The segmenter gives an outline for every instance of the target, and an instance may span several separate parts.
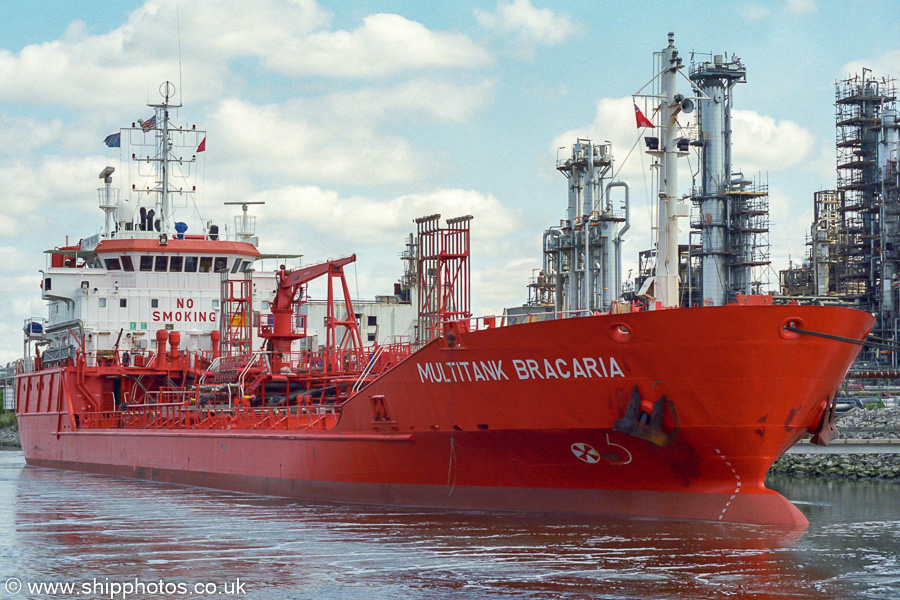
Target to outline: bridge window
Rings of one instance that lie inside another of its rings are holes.
[[[252,261],[244,260],[243,262],[242,260],[241,272],[249,272],[251,269],[252,265]]]
[[[201,257],[199,264],[199,271],[202,273],[208,273],[211,271],[213,262],[212,257]]]
[[[104,260],[106,269],[109,270],[121,270],[121,264],[119,258],[113,258]]]
[[[215,263],[214,272],[218,272],[227,271],[227,261],[228,261],[227,257],[215,257]]]
[[[139,270],[142,272],[148,272],[152,271],[153,263],[153,257],[148,255],[140,256]]]
[[[178,256],[173,256],[170,260],[169,268],[170,272],[181,272],[183,267],[184,257]]]
[[[168,256],[160,255],[155,257],[155,266],[154,270],[157,272],[163,272],[167,271],[168,267]]]
[[[134,267],[133,262],[131,257],[126,255],[121,257],[122,264],[123,270],[128,271],[134,271]]]
[[[196,272],[198,268],[198,257],[194,256],[186,256],[184,264],[184,272]]]
[[[239,259],[235,259],[231,271],[231,273],[235,273],[238,271],[241,264],[241,260]]]

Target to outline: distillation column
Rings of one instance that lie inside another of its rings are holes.
[[[562,312],[592,310],[606,310],[616,300],[621,289],[620,278],[621,236],[627,228],[628,185],[620,182],[608,182],[613,167],[608,144],[595,144],[591,139],[578,139],[572,148],[571,157],[558,161],[557,168],[569,180],[567,215],[559,227],[550,228],[544,232],[544,262],[543,275],[555,279],[555,309]],[[607,191],[609,187],[625,187],[624,201],[614,203]]]
[[[731,175],[731,125],[732,87],[737,83],[746,82],[746,69],[736,56],[730,62],[715,54],[712,61],[692,65],[690,79],[700,87],[702,94],[699,100],[700,143],[702,147],[701,158],[701,191],[693,200],[699,204],[701,237],[701,282],[704,304],[722,305],[727,302],[727,291],[730,287],[729,255],[732,251],[728,231],[730,216],[726,193],[730,185]]]
[[[900,312],[897,303],[897,288],[900,281],[900,254],[897,250],[900,239],[900,200],[896,183],[898,178],[898,166],[900,160],[900,121],[896,109],[883,110],[878,142],[876,146],[876,170],[881,201],[883,236],[881,247],[883,252],[881,281],[882,285],[882,332],[896,338],[900,322]],[[889,247],[893,252],[886,251]]]

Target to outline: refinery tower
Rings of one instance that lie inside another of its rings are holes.
[[[792,266],[780,274],[782,294],[803,300],[850,305],[872,313],[877,319],[872,335],[890,342],[900,339],[900,167],[900,124],[896,103],[896,81],[888,77],[877,77],[867,68],[861,72],[835,83],[836,159],[836,188],[817,192],[814,196],[814,221],[811,227],[806,260],[800,265]],[[866,348],[859,357],[874,365],[900,367],[900,353],[882,348]]]
[[[654,165],[658,165],[662,146],[671,141],[683,155],[692,151],[700,161],[690,195],[693,205],[690,236],[678,244],[679,282],[677,305],[722,305],[735,301],[738,295],[765,293],[769,251],[768,236],[769,222],[767,184],[749,179],[732,167],[732,107],[735,84],[746,82],[746,69],[738,56],[693,54],[689,75],[693,90],[689,96],[676,95],[672,109],[682,128],[676,140],[661,140],[653,127],[637,132]],[[611,144],[578,137],[571,146],[560,150],[556,169],[568,179],[568,204],[564,219],[543,233],[543,263],[530,282],[528,304],[506,310],[509,316],[541,313],[615,310],[616,301],[636,299],[652,277],[656,260],[656,247],[640,252],[636,278],[624,283],[622,248],[625,233],[630,229],[630,188],[627,182],[615,180]],[[659,76],[650,85],[650,92],[638,96],[654,99],[661,97]],[[662,53],[656,53],[657,73],[664,73]]]

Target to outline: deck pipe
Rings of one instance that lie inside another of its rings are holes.
[[[607,184],[605,195],[608,201],[609,199],[610,189],[614,187],[622,187],[625,191],[625,224],[619,231],[614,239],[615,253],[615,263],[616,267],[615,282],[616,287],[615,300],[621,299],[622,273],[622,256],[621,247],[624,235],[630,227],[630,187],[628,183],[623,181],[615,181]]]

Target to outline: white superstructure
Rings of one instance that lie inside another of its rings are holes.
[[[298,256],[263,256],[257,248],[254,217],[248,213],[248,203],[237,202],[243,211],[236,219],[233,240],[212,223],[204,220],[195,234],[186,223],[176,221],[176,209],[184,206],[197,187],[192,184],[198,153],[205,150],[206,133],[193,127],[177,127],[170,122],[174,87],[168,83],[162,85],[163,103],[154,105],[154,116],[107,138],[107,146],[119,147],[125,139],[134,168],[131,178],[146,182],[132,185],[127,199],[112,184],[115,169],[109,166],[100,173],[99,206],[106,214],[104,231],[75,243],[48,251],[48,265],[42,272],[42,298],[49,303],[48,317],[29,319],[25,325],[25,358],[40,355],[45,366],[73,359],[79,349],[92,356],[95,351],[127,352],[132,356],[156,352],[158,330],[178,331],[182,349],[207,352],[240,342],[242,352],[262,350],[266,341],[257,334],[260,322],[264,323],[277,286],[275,265],[261,258],[277,259],[277,264]],[[381,342],[414,335],[415,309],[411,301],[402,301],[396,296],[386,296],[370,302],[357,302],[357,315],[364,343]],[[305,349],[317,349],[320,330],[324,331],[325,303],[310,300],[295,317],[298,324],[304,325],[309,337],[295,342]]]

